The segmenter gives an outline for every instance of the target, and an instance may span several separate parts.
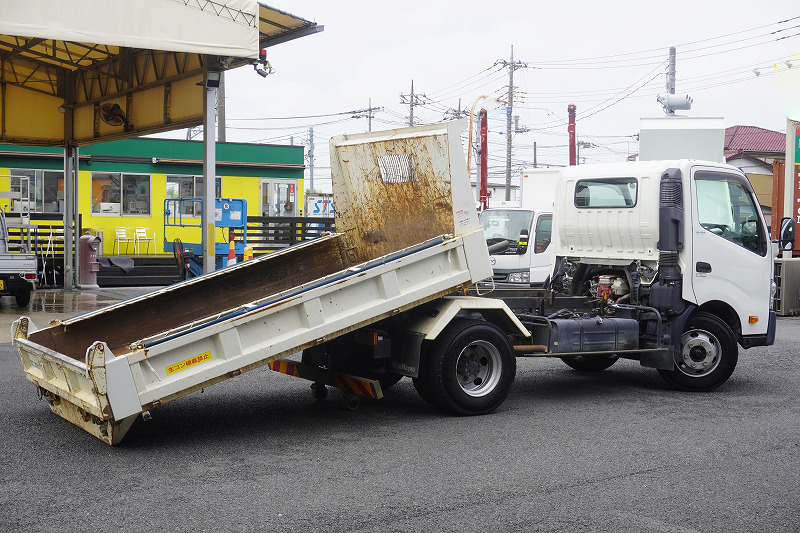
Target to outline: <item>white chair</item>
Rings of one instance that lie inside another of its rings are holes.
[[[132,242],[136,245],[135,239],[129,238],[127,232],[127,228],[123,227],[115,227],[115,238],[113,247],[111,251],[119,256],[121,247],[120,243],[126,243],[126,255],[128,252],[128,243]]]
[[[136,227],[135,230],[135,245],[136,255],[140,254],[141,248],[141,243],[146,241],[147,245],[147,251],[149,252],[150,243],[154,243],[155,235],[152,237],[147,236],[147,228],[141,227]]]

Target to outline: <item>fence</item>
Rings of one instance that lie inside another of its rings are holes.
[[[283,248],[319,237],[325,232],[334,232],[334,218],[288,217],[255,217],[248,217],[247,239],[248,245],[253,246],[254,254],[261,254]]]
[[[37,258],[40,283],[45,286],[59,285],[63,283],[64,247],[64,238],[63,215],[54,213],[32,213],[30,217],[30,228],[9,227],[9,244],[14,245],[30,244],[30,252],[35,254]],[[6,218],[10,226],[21,221],[20,213],[6,213]],[[82,217],[79,217],[79,224],[76,237],[81,235]],[[14,246],[11,252],[20,250],[19,246]]]

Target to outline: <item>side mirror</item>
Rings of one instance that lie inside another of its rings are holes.
[[[796,224],[794,219],[786,217],[781,220],[779,236],[779,248],[784,251],[789,251],[793,249],[795,241],[795,230]]]
[[[522,229],[519,237],[517,251],[518,255],[523,255],[527,252],[528,246],[529,231],[526,229]]]

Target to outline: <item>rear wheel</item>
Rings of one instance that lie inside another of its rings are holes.
[[[32,290],[28,289],[15,294],[16,303],[18,307],[26,307],[29,305],[31,297],[31,291]]]
[[[494,325],[481,320],[462,320],[453,321],[428,348],[421,366],[420,378],[415,379],[415,386],[422,397],[434,405],[460,415],[477,415],[489,413],[501,405],[509,393],[515,377],[516,364],[511,345],[506,335]]]
[[[600,372],[612,366],[619,358],[615,355],[604,356],[590,355],[580,355],[576,356],[566,357],[561,358],[564,363],[574,369],[581,372]]]
[[[697,312],[689,318],[681,340],[681,351],[675,355],[675,369],[671,371],[659,370],[661,377],[675,388],[690,391],[711,391],[725,382],[733,372],[738,361],[738,350],[734,334],[728,325],[714,315],[703,312]]]

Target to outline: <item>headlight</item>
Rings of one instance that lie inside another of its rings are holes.
[[[770,310],[774,310],[775,301],[775,297],[777,292],[777,285],[776,283],[773,279],[771,282],[770,294],[769,307]]]
[[[513,283],[530,283],[530,271],[525,271],[523,272],[513,272],[508,275],[508,282]]]

